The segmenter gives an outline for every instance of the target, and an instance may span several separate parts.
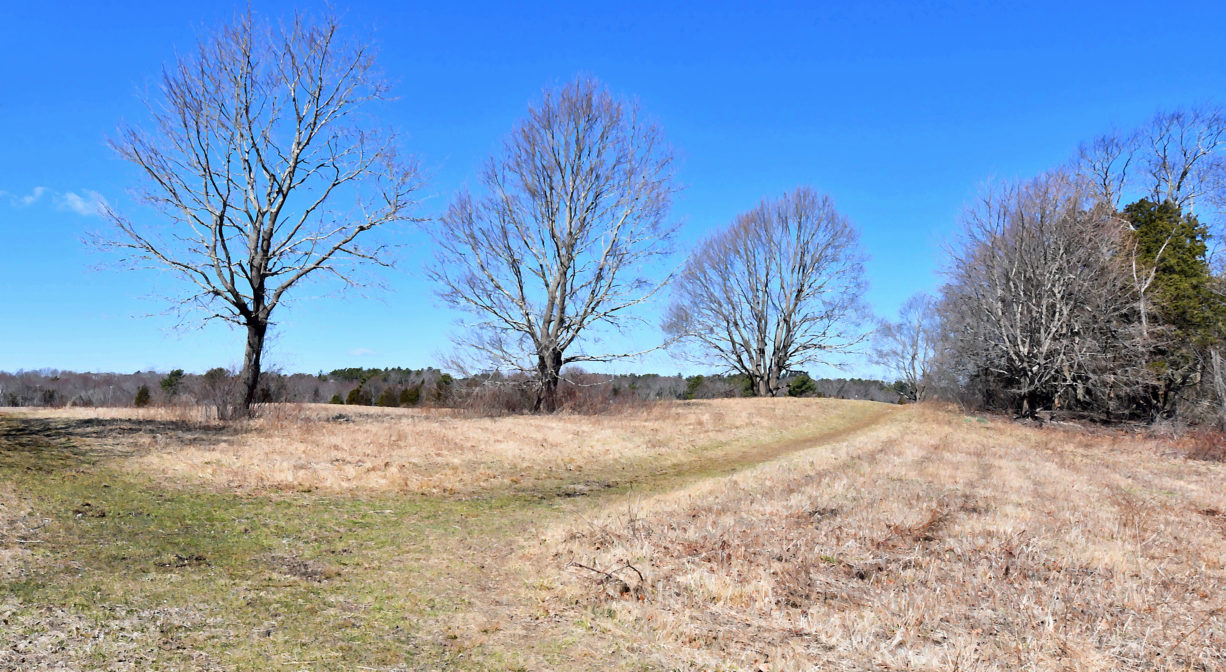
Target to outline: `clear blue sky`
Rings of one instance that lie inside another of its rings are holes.
[[[1220,36],[1226,19],[1223,3],[855,2],[757,3],[607,3],[600,9],[577,3],[332,2],[348,30],[371,37],[398,99],[383,110],[383,121],[407,135],[405,146],[432,174],[419,215],[436,216],[460,186],[475,186],[475,171],[544,88],[587,72],[620,94],[636,97],[678,151],[684,191],[674,205],[684,248],[768,196],[808,183],[827,193],[860,230],[868,255],[869,302],[879,314],[892,314],[910,293],[938,286],[942,244],[956,231],[959,212],[988,178],[1025,178],[1069,159],[1079,141],[1114,127],[1135,126],[1160,108],[1224,99],[1226,71]],[[193,48],[199,36],[231,19],[245,3],[9,3],[0,31],[0,371],[48,367],[86,371],[200,370],[241,362],[242,335],[223,326],[177,329],[158,295],[170,289],[161,273],[96,269],[106,259],[80,242],[86,233],[106,226],[91,204],[103,198],[143,221],[153,221],[125,195],[138,176],[104,144],[120,124],[144,119],[138,93],[155,85],[162,65]],[[386,291],[339,295],[326,285],[302,287],[294,304],[280,309],[270,362],[292,372],[349,366],[428,366],[448,351],[455,315],[439,304],[420,270],[430,255],[426,236],[406,229],[398,268],[383,275]],[[323,3],[255,2],[254,11],[271,18]],[[659,354],[631,368],[671,373],[694,368]],[[655,335],[640,328],[629,339],[646,346]]]

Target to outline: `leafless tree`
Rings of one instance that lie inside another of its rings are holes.
[[[1024,184],[1007,185],[986,194],[978,206],[965,214],[966,239],[962,249],[954,251],[943,311],[960,353],[956,357],[972,369],[972,374],[992,379],[989,387],[1009,392],[1020,413],[1029,416],[1057,404],[1083,407],[1105,403],[1109,397],[1143,373],[1143,359],[1130,330],[1135,300],[1124,263],[1119,256],[1126,227],[1110,207],[1097,199],[1094,185],[1059,171]]]
[[[1145,197],[1159,203],[1170,200],[1184,212],[1194,212],[1199,205],[1224,206],[1226,196],[1226,115],[1216,106],[1199,106],[1161,112],[1135,131],[1108,133],[1080,146],[1078,156],[1078,171],[1091,179],[1100,198],[1118,208],[1122,197],[1138,198]]]
[[[335,19],[312,22],[299,15],[280,27],[265,26],[248,14],[201,42],[197,50],[164,71],[158,96],[149,102],[151,128],[126,127],[111,144],[117,152],[139,168],[145,183],[138,197],[161,213],[161,222],[140,223],[111,208],[106,212],[118,231],[102,244],[121,251],[127,263],[170,270],[191,288],[178,306],[203,309],[206,319],[222,319],[247,330],[238,404],[227,412],[249,412],[259,381],[262,354],[272,312],[291,289],[309,276],[330,275],[352,286],[358,263],[387,264],[385,246],[360,247],[358,237],[379,226],[406,221],[418,181],[415,166],[397,156],[394,136],[369,130],[359,115],[369,103],[385,99],[388,91],[373,70],[373,58],[367,46],[343,40]]]
[[[1226,149],[1226,117],[1217,107],[1201,107],[1171,111],[1158,114],[1144,131],[1147,150],[1145,169],[1154,201],[1170,200],[1184,212],[1195,212],[1198,201],[1207,198],[1219,201],[1223,172],[1226,168],[1222,150]]]
[[[939,336],[939,316],[937,300],[926,292],[920,292],[907,299],[900,308],[897,321],[883,321],[874,334],[874,345],[873,358],[876,363],[890,369],[904,384],[903,395],[912,401],[922,401],[929,396],[930,368],[934,359]]]
[[[1121,200],[1130,185],[1130,170],[1138,152],[1141,138],[1138,132],[1127,133],[1113,132],[1098,137],[1091,141],[1080,145],[1078,152],[1078,168],[1091,182],[1097,193],[1099,199],[1119,210]]]
[[[866,337],[859,329],[863,308],[861,299],[865,286],[857,232],[835,209],[830,199],[805,186],[738,216],[730,228],[711,237],[696,250],[675,282],[674,299],[665,322],[666,330],[695,351],[696,356],[707,361],[714,359],[750,379],[758,395],[775,395],[785,372],[806,363],[829,361],[829,356],[849,351]]]
[[[673,193],[672,156],[656,127],[642,119],[636,106],[618,100],[594,80],[580,78],[559,89],[548,91],[506,140],[502,153],[489,161],[481,178],[486,193],[478,198],[462,192],[451,204],[437,229],[438,255],[431,273],[444,299],[474,315],[462,340],[483,368],[532,374],[538,387],[536,410],[555,411],[561,367],[575,362],[602,362],[635,354],[598,352],[580,338],[601,326],[615,328],[632,318],[632,309],[652,297],[667,279],[650,279],[650,264],[665,253],[674,228],[666,219]]]

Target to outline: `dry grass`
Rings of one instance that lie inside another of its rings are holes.
[[[434,495],[467,495],[499,489],[524,490],[567,486],[580,495],[585,489],[603,489],[653,474],[669,474],[714,459],[723,462],[740,447],[756,450],[762,443],[842,429],[878,416],[884,408],[879,404],[817,400],[723,400],[652,404],[615,414],[470,418],[439,410],[413,410],[323,405],[277,406],[238,431],[226,432],[209,441],[198,441],[181,433],[149,432],[124,439],[135,457],[124,462],[128,468],[174,480],[208,484],[226,490],[253,491],[284,490],[338,492],[373,490]],[[187,422],[182,409],[62,409],[27,414],[61,419],[73,416]]]
[[[563,525],[552,533],[546,551],[558,588],[541,590],[540,598],[556,609],[607,609],[599,628],[644,656],[662,656],[671,665],[708,669],[838,669],[1003,670],[1226,669],[1226,502],[1224,466],[1184,460],[1154,441],[1057,429],[1037,431],[1002,422],[983,423],[945,411],[918,409],[853,439],[727,478],[613,507],[583,523]],[[613,573],[624,586],[585,569],[566,568],[571,561]]]
[[[1226,462],[1226,432],[1204,429],[1193,431],[1182,437],[1178,444],[1177,449],[1185,455],[1192,459],[1221,462]]]
[[[179,409],[22,411],[20,421],[0,419],[0,562],[0,621],[21,634],[0,646],[0,665],[83,668],[118,655],[167,669],[621,669],[1226,670],[1226,463],[1188,459],[1186,442],[1072,428],[1044,428],[965,417],[950,409],[782,398],[663,404],[615,415],[473,419],[432,412],[328,406],[276,406],[251,423],[221,428]]]
[[[22,565],[30,559],[32,547],[41,542],[39,532],[46,523],[21,501],[8,483],[0,482],[0,581],[13,576]]]

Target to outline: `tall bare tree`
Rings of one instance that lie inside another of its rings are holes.
[[[979,205],[965,214],[966,242],[953,256],[949,285],[945,288],[944,319],[961,362],[976,376],[987,379],[989,388],[1009,395],[1020,414],[1029,416],[1058,404],[1084,408],[1105,402],[1133,381],[1129,377],[1143,376],[1144,353],[1133,343],[1130,328],[1135,301],[1125,262],[1118,257],[1124,248],[1125,224],[1096,196],[1094,184],[1058,171],[1027,183],[1007,185],[986,194]]]
[[[398,156],[393,136],[368,128],[359,113],[387,96],[387,86],[376,76],[369,47],[342,39],[337,22],[330,18],[314,23],[299,15],[280,27],[265,25],[248,14],[201,42],[197,50],[164,70],[158,97],[150,101],[151,128],[125,127],[111,145],[125,159],[138,166],[145,182],[138,196],[161,214],[160,222],[140,223],[112,209],[107,212],[118,233],[103,243],[122,251],[127,262],[171,270],[191,288],[178,306],[204,309],[205,319],[220,319],[246,329],[246,347],[240,379],[242,394],[235,408],[219,409],[220,413],[249,412],[259,383],[262,353],[272,314],[289,290],[310,276],[327,275],[354,285],[356,263],[387,264],[384,245],[359,246],[359,236],[377,227],[407,220],[418,178],[415,167]]]
[[[1130,170],[1139,150],[1141,136],[1139,132],[1135,131],[1130,133],[1110,132],[1078,146],[1078,171],[1087,178],[1095,190],[1099,199],[1117,209],[1130,185]]]
[[[874,333],[873,359],[877,363],[890,369],[904,384],[903,395],[912,401],[921,401],[929,397],[930,369],[934,361],[939,335],[939,314],[937,300],[926,292],[920,292],[907,299],[900,308],[897,321],[883,321]]]
[[[1213,105],[1177,109],[1159,113],[1134,131],[1108,133],[1080,146],[1077,163],[1079,172],[1091,178],[1100,198],[1118,208],[1122,197],[1133,200],[1145,197],[1157,203],[1171,201],[1184,212],[1191,213],[1206,205],[1226,206],[1226,113]]]
[[[865,338],[859,327],[865,286],[857,232],[835,209],[830,199],[805,186],[738,216],[730,228],[711,237],[696,250],[675,282],[674,299],[665,322],[666,331],[694,349],[697,357],[716,360],[750,379],[758,396],[774,395],[780,388],[780,379],[787,371],[802,364],[826,361],[829,356],[849,350]]]
[[[650,263],[666,252],[674,228],[666,219],[675,188],[672,179],[673,158],[656,127],[642,119],[636,106],[617,99],[594,80],[580,78],[559,89],[546,92],[506,141],[502,153],[489,161],[481,178],[486,193],[478,198],[462,192],[451,204],[436,233],[440,250],[431,274],[445,300],[475,315],[462,338],[484,368],[531,373],[538,386],[535,409],[553,412],[557,405],[556,394],[562,367],[574,362],[604,362],[635,353],[598,352],[580,338],[600,326],[616,328],[632,317],[632,309],[656,294],[664,280],[650,278]]]
[[[1158,202],[1171,201],[1183,211],[1189,213],[1195,212],[1198,202],[1207,199],[1220,201],[1223,173],[1226,168],[1226,117],[1219,108],[1205,106],[1157,114],[1142,134],[1147,146],[1145,172],[1153,199]]]

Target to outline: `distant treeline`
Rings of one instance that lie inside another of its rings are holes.
[[[488,412],[519,412],[530,409],[535,399],[533,381],[523,376],[488,375],[457,378],[434,367],[415,369],[397,368],[346,368],[314,374],[263,373],[257,402],[324,403],[394,407],[459,407]],[[229,393],[237,382],[232,372],[218,368],[199,375],[180,370],[166,372],[140,371],[131,374],[75,372],[44,369],[34,371],[0,372],[0,405],[20,407],[187,405],[208,404]],[[701,399],[753,396],[753,386],[745,376],[731,375],[594,374],[576,370],[566,374],[562,387],[562,406],[576,410],[594,410],[623,402],[675,399]],[[784,380],[789,395],[896,402],[900,397],[900,384],[868,379],[813,379],[805,372],[791,372]]]

